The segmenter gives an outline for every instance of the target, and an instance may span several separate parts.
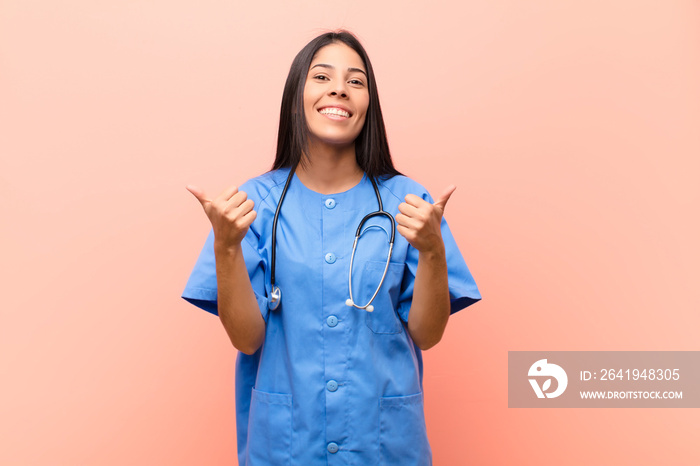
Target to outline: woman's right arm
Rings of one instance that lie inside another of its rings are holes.
[[[224,244],[217,244],[216,238],[214,244],[216,263],[216,267],[218,294],[218,311],[220,319],[227,332],[232,343],[239,351],[251,355],[255,353],[263,342],[265,333],[265,324],[252,288],[244,260],[240,243],[234,246],[228,246]]]
[[[209,200],[204,192],[193,186],[186,187],[200,202],[212,225],[214,232],[214,247],[216,263],[218,315],[232,343],[237,350],[250,355],[254,354],[261,346],[265,336],[265,323],[261,314],[249,277],[242,252],[241,243],[256,216],[253,201],[248,199],[246,193],[231,187],[214,200]]]

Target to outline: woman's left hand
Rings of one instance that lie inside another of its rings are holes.
[[[440,227],[446,204],[456,187],[450,184],[433,205],[414,194],[408,194],[405,198],[405,202],[400,204],[398,208],[400,213],[395,216],[399,233],[406,238],[411,245],[420,252],[445,252]]]

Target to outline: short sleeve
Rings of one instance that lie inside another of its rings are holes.
[[[444,217],[441,223],[441,231],[445,249],[448,274],[448,285],[451,303],[451,314],[467,307],[481,300],[481,295],[471,273],[468,268]],[[413,247],[409,245],[406,260],[406,269],[403,278],[397,311],[402,319],[407,323],[412,300],[416,273],[418,265],[419,252]],[[433,203],[432,198],[426,192],[422,197],[428,202]]]
[[[181,297],[190,303],[206,311],[218,316],[216,264],[214,250],[214,236],[212,228],[209,233],[201,252],[191,273]],[[251,243],[255,236],[251,228],[241,243],[243,255],[254,293],[263,317],[267,321],[268,301],[265,290],[265,278],[266,262],[257,249]]]

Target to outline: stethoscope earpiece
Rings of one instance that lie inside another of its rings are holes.
[[[373,312],[374,308],[374,306],[370,304],[369,304],[364,307],[356,306],[352,300],[353,299],[348,298],[345,304],[349,307],[356,307],[359,309],[363,309],[363,308],[368,312]]]

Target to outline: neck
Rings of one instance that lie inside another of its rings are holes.
[[[322,194],[331,194],[346,191],[359,183],[363,176],[363,172],[357,163],[356,158],[354,144],[347,146],[338,146],[320,145],[309,142],[309,153],[305,166],[299,165],[296,170],[296,174],[300,181],[308,188]]]

